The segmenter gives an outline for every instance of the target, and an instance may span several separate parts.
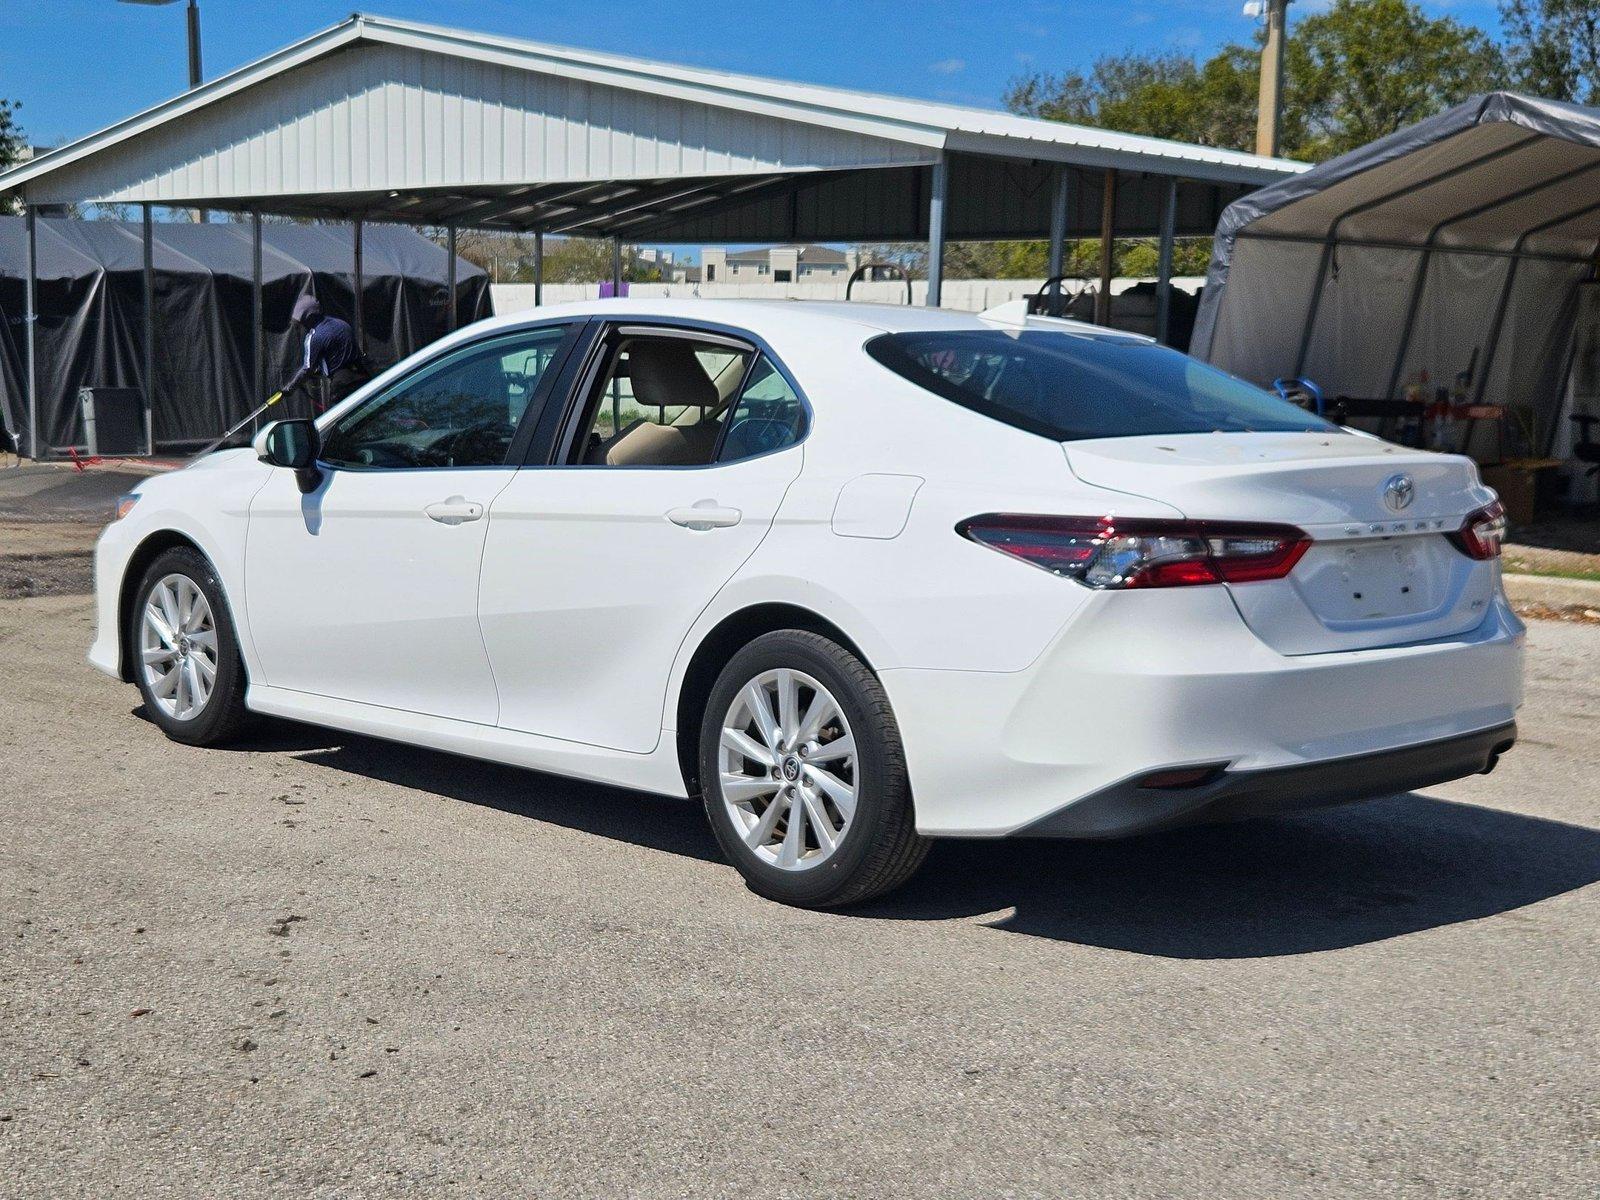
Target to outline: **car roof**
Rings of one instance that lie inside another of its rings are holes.
[[[489,327],[513,327],[530,322],[589,316],[614,319],[647,318],[713,322],[747,328],[759,334],[794,325],[830,326],[840,333],[853,329],[859,333],[994,329],[997,322],[995,316],[922,306],[852,302],[746,298],[710,299],[689,296],[658,298],[607,298],[547,305],[506,314],[484,323]],[[1113,331],[1066,321],[1049,321],[1051,327],[1074,328],[1105,334]],[[1000,320],[1001,325],[1020,324],[1020,321]]]

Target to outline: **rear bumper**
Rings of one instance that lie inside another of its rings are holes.
[[[1297,656],[1279,654],[1253,635],[1222,588],[1177,588],[1096,594],[1075,611],[1049,647],[1022,672],[996,673],[898,668],[881,672],[905,745],[919,831],[928,836],[995,837],[1047,831],[1062,836],[1107,837],[1165,825],[1209,799],[1203,795],[1143,790],[1143,810],[1117,803],[1122,789],[1152,773],[1204,766],[1226,769],[1226,790],[1240,793],[1214,815],[1264,802],[1256,793],[1275,796],[1272,811],[1423,787],[1481,769],[1521,704],[1525,628],[1497,597],[1477,629],[1460,636],[1404,646]],[[1351,790],[1350,765],[1368,758],[1387,779]],[[1447,747],[1442,773],[1415,763]]]
[[[1353,802],[1435,785],[1492,769],[1499,755],[1511,748],[1517,736],[1514,722],[1487,730],[1398,749],[1285,768],[1221,772],[1216,779],[1201,786],[1177,789],[1141,788],[1135,780],[1103,789],[1016,832],[1015,836],[1105,839],[1185,825],[1281,814]]]

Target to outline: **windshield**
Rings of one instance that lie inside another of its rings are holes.
[[[879,363],[930,392],[1012,426],[1056,440],[1215,432],[1339,432],[1337,427],[1265,391],[1169,348],[1129,338],[1061,331],[993,329],[932,331],[881,335],[868,342],[865,349]]]

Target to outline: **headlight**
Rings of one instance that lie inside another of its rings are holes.
[[[140,498],[138,493],[128,493],[118,497],[115,503],[113,513],[113,520],[121,520],[129,513]]]

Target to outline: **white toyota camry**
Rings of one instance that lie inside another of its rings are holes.
[[[1416,451],[1343,429],[1149,340],[1008,309],[977,316],[919,309],[770,302],[613,300],[539,310],[473,325],[400,364],[316,422],[279,421],[251,447],[213,454],[125,496],[97,549],[95,666],[138,686],[150,717],[179,742],[219,745],[257,712],[648,791],[701,798],[724,852],[762,895],[813,907],[859,901],[903,882],[936,836],[1114,837],[1194,821],[1268,814],[1405,791],[1489,769],[1514,740],[1525,638],[1499,583],[1500,509],[1469,459]]]

